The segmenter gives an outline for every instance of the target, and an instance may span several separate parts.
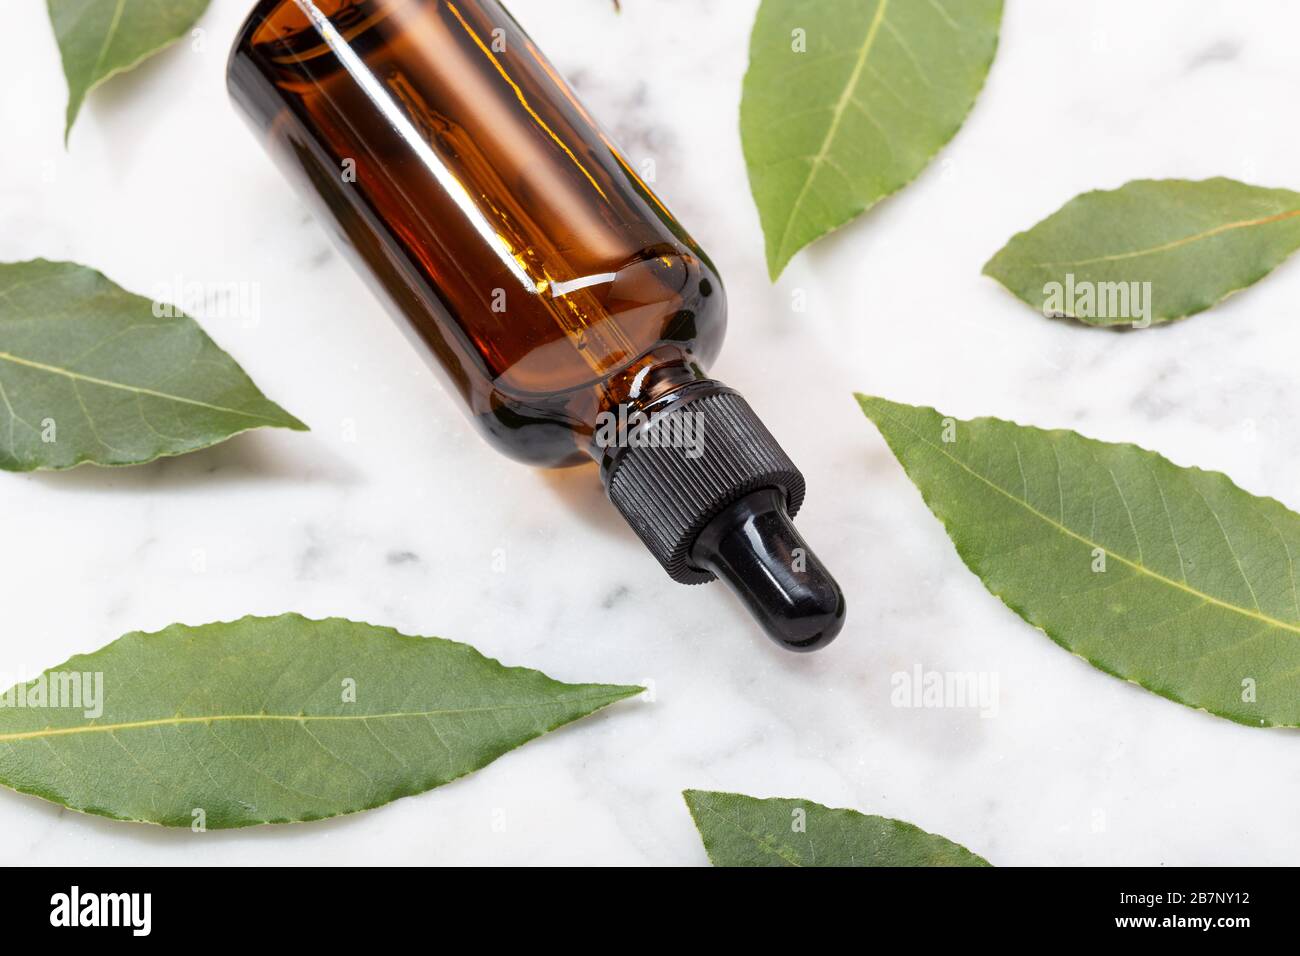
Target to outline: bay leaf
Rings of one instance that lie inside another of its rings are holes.
[[[191,318],[121,289],[97,271],[72,263],[37,260],[0,265],[0,470],[66,469],[85,462],[103,465],[138,464],[211,446],[245,431],[263,426],[307,430],[305,425],[266,398],[230,356],[218,347]]]
[[[172,43],[190,30],[209,5],[210,0],[47,0],[48,12],[60,52],[69,90],[65,136],[69,134],[87,94],[115,74],[126,72]]]
[[[1073,318],[1092,326],[1146,326],[1180,319],[1208,309],[1228,295],[1256,283],[1300,247],[1300,192],[1254,186],[1224,178],[1201,180],[1137,180],[1114,190],[1085,192],[1024,233],[1016,234],[982,269],[1030,306],[1047,314]]]
[[[1300,598],[1294,561],[1300,554],[1300,517],[1273,499],[1248,494],[1221,473],[1176,465],[1160,455],[1133,445],[1100,442],[1067,430],[1048,431],[991,418],[961,421],[929,409],[859,395],[859,402],[947,532],[962,559],[993,594],[1059,644],[1099,668],[1177,702],[1252,726],[1300,726]]]
[[[846,809],[832,809],[811,801],[794,799],[760,799],[736,793],[688,790],[683,795],[713,865],[737,867],[783,866],[853,867],[957,867],[989,866],[988,862],[958,844],[905,822]]]
[[[560,683],[535,670],[504,666],[462,643],[400,634],[392,629],[338,619],[316,621],[290,614],[192,627],[175,624],[157,633],[129,633],[94,653],[79,656],[0,697],[0,784],[79,810],[122,820],[191,827],[199,820],[209,829],[312,820],[365,810],[437,787],[480,768],[525,742],[643,689],[629,686]],[[31,703],[41,687],[41,706]]]
[[[763,0],[754,25],[740,111],[741,134],[751,187],[763,227],[769,273],[774,281],[799,249],[848,222],[913,179],[960,128],[984,82],[996,49],[1002,10],[1002,0],[838,0]]]

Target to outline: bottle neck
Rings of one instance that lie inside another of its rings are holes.
[[[675,415],[672,429],[659,426],[667,416],[685,408],[689,403],[706,396],[733,392],[726,385],[706,377],[702,371],[678,362],[649,370],[637,388],[624,400],[601,411],[589,442],[589,452],[598,465],[602,482],[607,489],[614,473],[627,452],[650,442],[672,443],[681,447],[683,453],[693,457],[704,440],[702,429],[693,429],[694,417]]]
[[[710,379],[702,368],[680,357],[653,361],[625,372],[608,384],[605,401],[597,414],[593,429],[588,438],[586,451],[599,464],[602,481],[606,484],[623,452],[641,440],[656,418],[679,403],[710,391],[727,390],[725,386]]]

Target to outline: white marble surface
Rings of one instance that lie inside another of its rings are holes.
[[[85,262],[142,294],[173,280],[254,283],[261,322],[214,318],[204,324],[273,397],[313,426],[311,434],[255,433],[197,455],[124,471],[0,477],[0,671],[26,676],[129,631],[295,610],[311,616],[339,615],[467,641],[491,655],[571,680],[653,681],[654,701],[629,702],[515,751],[470,778],[367,814],[303,826],[196,835],[88,818],[29,797],[0,792],[0,863],[505,863],[702,864],[706,860],[678,793],[687,786],[799,797],[904,818],[960,841],[999,864],[1293,863],[1300,858],[1300,742],[1294,733],[1251,730],[1186,709],[1091,669],[1011,614],[963,567],[943,532],[850,396],[855,388],[965,416],[991,414],[1143,444],[1300,508],[1298,262],[1209,313],[1169,328],[1119,335],[1043,320],[979,273],[1000,244],[1080,191],[1142,177],[1231,175],[1264,185],[1300,187],[1295,101],[1300,10],[1284,2],[1010,0],[997,63],[966,127],[914,185],[795,261],[775,288],[768,281],[735,126],[752,0],[625,0],[619,17],[606,0],[514,0],[515,13],[636,160],[655,159],[660,191],[717,262],[727,282],[733,323],[716,375],[746,393],[807,474],[811,494],[798,524],[846,587],[850,620],[837,645],[802,658],[770,647],[721,585],[688,589],[669,582],[605,502],[593,472],[537,473],[495,455],[481,442],[285,185],[225,100],[222,65],[247,0],[213,0],[199,48],[184,43],[93,94],[65,152],[61,141],[65,88],[42,2],[12,0],[0,36],[0,262],[41,256]],[[915,667],[997,674],[999,712],[892,708],[890,674]],[[807,312],[791,311],[794,290],[806,290]]]

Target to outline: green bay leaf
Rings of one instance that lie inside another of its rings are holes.
[[[208,7],[210,0],[47,0],[48,12],[59,48],[69,89],[65,135],[69,134],[87,94],[112,76],[129,70],[184,35]]]
[[[744,81],[740,120],[746,165],[765,236],[768,267],[774,281],[799,249],[848,222],[913,179],[961,126],[984,82],[995,53],[1002,10],[1001,0],[763,0],[752,32],[749,67]]]
[[[101,465],[131,465],[202,449],[254,428],[271,426],[306,431],[306,426],[265,397],[230,356],[218,347],[192,319],[174,310],[157,309],[151,300],[126,292],[95,270],[72,263],[37,260],[0,265],[0,470],[66,469],[85,462]]]
[[[1027,231],[1015,235],[982,269],[1035,309],[1100,327],[1167,323],[1206,310],[1228,295],[1260,280],[1300,247],[1300,193],[1249,185],[1223,177],[1200,181],[1139,179],[1114,190],[1085,192]]]
[[[1100,442],[1067,430],[1042,430],[992,418],[960,421],[936,411],[859,395],[859,402],[951,538],[961,558],[993,594],[1059,644],[1103,670],[1177,702],[1251,726],[1300,726],[1300,593],[1294,561],[1300,554],[1300,517],[1273,499],[1250,495],[1221,473],[1176,465],[1160,455],[1133,445]]]
[[[989,866],[988,862],[958,844],[905,822],[846,809],[831,809],[811,801],[794,799],[760,799],[734,793],[688,790],[683,795],[712,863],[716,866],[749,867],[772,866],[871,867],[919,866],[934,867]]]
[[[123,820],[189,827],[200,818],[208,829],[313,820],[364,810],[437,787],[482,767],[525,742],[637,692],[641,687],[557,682],[536,670],[504,666],[455,641],[402,635],[391,629],[338,619],[315,621],[291,614],[191,627],[175,624],[158,633],[130,633],[92,654],[77,656],[0,698],[0,784],[82,811]],[[44,686],[43,707],[31,703]]]

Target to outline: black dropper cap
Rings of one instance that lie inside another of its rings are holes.
[[[845,618],[845,602],[840,588],[790,522],[802,503],[805,487],[804,478],[740,394],[714,381],[696,381],[656,401],[608,458],[603,470],[608,496],[673,579],[690,585],[722,578],[751,611],[770,637],[787,649],[808,652],[827,645],[838,635]]]

